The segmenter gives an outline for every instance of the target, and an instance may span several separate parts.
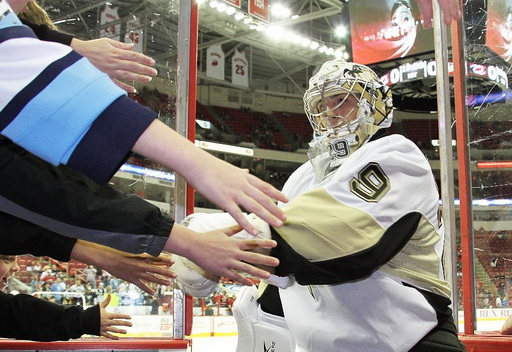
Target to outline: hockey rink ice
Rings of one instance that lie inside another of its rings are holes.
[[[194,337],[192,340],[192,352],[236,352],[237,336],[217,336],[215,337]]]

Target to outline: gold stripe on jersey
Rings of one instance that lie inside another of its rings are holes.
[[[434,227],[426,218],[421,217],[417,230],[401,251],[389,262],[381,268],[381,270],[401,279],[411,285],[448,297],[452,296],[449,284],[440,278],[444,275],[439,271],[442,270],[441,260],[435,250],[436,245],[441,239]]]
[[[312,262],[325,261],[351,255],[360,252],[377,244],[385,231],[374,218],[365,212],[341,203],[323,189],[319,187],[294,198],[284,209],[287,219],[281,227],[275,229],[284,240],[297,252]]]
[[[369,265],[368,261],[375,262],[374,270],[382,270],[412,285],[441,295],[450,298],[450,288],[448,283],[442,280],[440,259],[435,250],[436,245],[441,239],[434,226],[423,216],[419,216],[419,223],[416,229],[410,229],[402,231],[402,226],[396,227],[398,233],[393,233],[393,226],[385,230],[372,216],[365,212],[341,203],[322,188],[318,187],[295,198],[284,208],[287,219],[282,227],[274,229],[293,250],[312,263],[338,262],[340,266],[332,265],[331,270],[336,270],[335,275],[343,274],[337,270],[343,270],[343,258],[358,256]],[[381,247],[382,252],[376,249],[383,245],[389,248],[389,239],[394,242],[391,246],[397,246],[394,257],[386,263],[382,262],[378,265],[378,260],[372,256],[378,253],[384,254],[385,249]],[[399,247],[401,243],[405,243],[403,248]]]

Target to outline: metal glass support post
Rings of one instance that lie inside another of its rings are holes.
[[[177,104],[176,131],[180,134],[195,142],[195,126],[196,82],[197,38],[197,4],[193,1],[180,1],[179,11],[178,32],[178,54],[177,77]],[[175,182],[175,198],[174,217],[177,222],[181,221],[187,214],[193,211],[193,191],[184,178],[180,175],[176,175]],[[185,294],[180,290],[174,287],[174,338],[184,339],[185,335]]]
[[[437,0],[433,2],[433,22],[436,68],[437,100],[439,131],[439,143],[441,188],[442,214],[445,231],[444,250],[443,260],[444,264],[446,279],[451,282],[453,288],[454,278],[456,279],[456,266],[453,265],[452,259],[456,257],[456,233],[455,226],[453,162],[451,124],[450,90],[448,68],[448,41],[447,28],[443,23],[440,9]],[[458,295],[452,291],[452,295],[454,322],[458,323]]]
[[[452,58],[454,69],[453,77],[454,81],[454,96],[457,149],[459,192],[460,205],[459,209],[460,219],[461,244],[462,260],[462,272],[463,276],[462,289],[463,287],[462,296],[464,315],[464,333],[472,335],[475,331],[476,308],[475,301],[476,293],[474,267],[474,244],[472,210],[472,196],[471,191],[472,187],[469,152],[469,140],[468,113],[465,101],[467,96],[466,85],[466,73],[464,41],[464,11],[462,11],[462,20],[456,22],[452,24]],[[464,6],[461,1],[460,7]]]

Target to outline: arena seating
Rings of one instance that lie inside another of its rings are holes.
[[[502,149],[506,142],[510,148],[510,139],[512,127],[512,122],[508,121],[475,121],[470,123],[470,137],[476,148],[483,149]]]
[[[405,129],[406,135],[409,138],[425,149],[432,149],[431,141],[434,139],[439,139],[438,121],[434,119],[430,120],[404,119],[401,122],[404,129]]]

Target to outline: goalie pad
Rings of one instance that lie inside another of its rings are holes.
[[[296,349],[295,340],[288,328],[283,317],[278,316],[267,313],[261,310],[257,302],[257,288],[254,286],[246,286],[240,290],[233,305],[232,311],[237,324],[238,334],[238,338],[236,352],[258,352],[262,351],[283,352],[295,352]]]

